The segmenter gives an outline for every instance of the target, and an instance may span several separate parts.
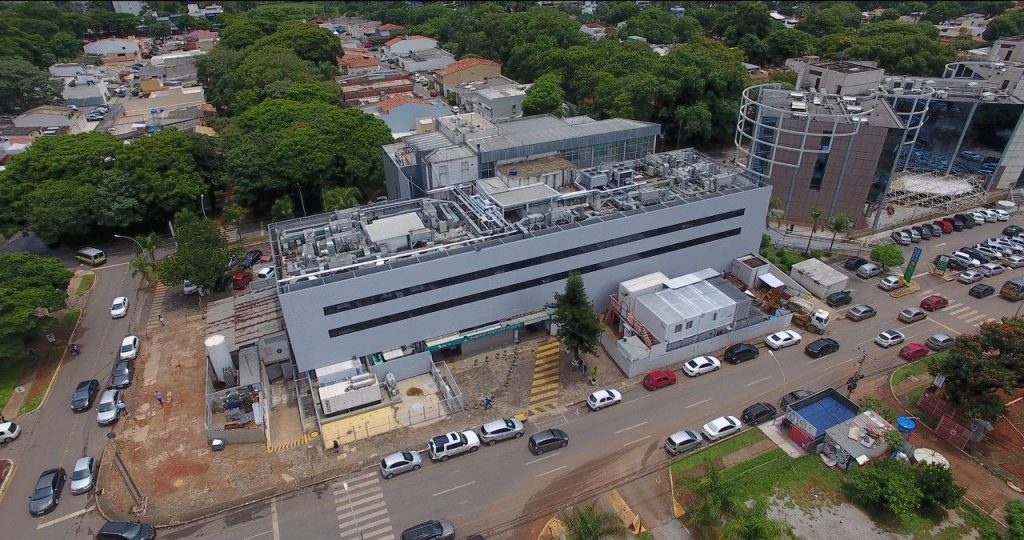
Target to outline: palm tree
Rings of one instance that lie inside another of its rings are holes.
[[[324,193],[324,209],[327,211],[340,210],[357,206],[360,202],[360,198],[361,194],[357,188],[349,187],[337,187],[329,190]]]
[[[710,458],[704,459],[705,475],[691,482],[689,488],[694,496],[694,500],[687,512],[690,522],[701,529],[705,529],[717,526],[721,523],[723,517],[732,514],[738,505],[737,501],[736,484],[727,482],[722,476]]]
[[[147,235],[140,235],[135,237],[136,242],[140,245],[144,253],[151,261],[155,260],[155,251],[157,247],[158,238],[154,232]]]
[[[138,253],[129,263],[132,273],[132,278],[141,275],[143,281],[148,284],[154,284],[158,281],[159,269],[159,263],[154,260],[151,256],[147,257],[145,253]]]
[[[615,537],[620,537],[625,534],[626,530],[616,514],[596,510],[593,505],[575,506],[563,521],[566,527],[568,540],[600,540]]]
[[[766,215],[766,228],[769,224],[769,220],[773,215],[776,219],[777,223],[777,228],[781,228],[784,215],[783,204],[780,198],[776,197],[772,197],[769,202],[768,211]]]
[[[844,214],[838,214],[829,219],[828,226],[833,233],[833,234],[830,244],[829,251],[831,254],[834,244],[837,235],[843,233],[852,227],[852,220]]]
[[[757,500],[751,509],[742,504],[731,520],[724,524],[720,531],[719,538],[723,540],[771,540],[782,538],[786,531],[786,527],[782,522],[768,518],[767,505],[763,500]]]
[[[808,243],[804,254],[810,254],[810,249],[811,243],[814,234],[817,230],[818,225],[821,220],[823,215],[823,211],[819,208],[815,208],[810,211],[810,216],[812,220],[812,229],[809,235]]]

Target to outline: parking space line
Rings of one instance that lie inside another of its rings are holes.
[[[978,315],[966,320],[967,323],[973,323],[987,317],[987,314],[982,313]]]
[[[964,306],[954,311],[949,312],[953,315],[957,315],[966,311],[970,310],[972,309],[968,306]]]
[[[64,516],[52,520],[47,522],[41,523],[37,526],[37,530],[40,530],[46,527],[65,521],[92,511],[94,507],[89,506],[85,508],[77,511],[76,511]]]
[[[563,465],[563,466],[556,468],[546,472],[535,475],[535,478],[538,478],[567,468],[568,466],[567,465]]]

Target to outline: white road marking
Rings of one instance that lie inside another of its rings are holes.
[[[566,465],[559,467],[543,473],[541,473],[535,476],[535,478],[537,478],[556,472],[567,468],[569,466]]]
[[[711,401],[713,399],[709,398],[686,406],[684,406],[684,409],[688,409],[697,406]]]
[[[939,247],[947,245],[947,242],[941,242],[943,243],[935,244],[935,247]]]
[[[272,531],[274,540],[280,540],[280,534],[279,527],[278,514],[276,504],[276,498],[271,498],[271,504],[270,506],[272,522]]]
[[[956,315],[972,309],[968,306],[964,306],[964,307],[958,309],[954,311],[951,311],[951,314]]]
[[[646,399],[654,395],[654,394],[650,392],[631,400],[625,403],[630,403]]]
[[[627,447],[637,443],[645,440],[651,437],[652,436],[648,435],[635,440],[624,444],[623,447]]]
[[[476,481],[471,481],[464,484],[438,492],[431,496],[435,497],[446,494],[459,489],[472,485],[476,483]]]
[[[641,426],[648,424],[648,420],[640,423],[618,430],[613,433],[617,435]]]
[[[977,315],[966,320],[967,323],[974,323],[978,321],[987,317],[987,314],[982,313]]]
[[[458,503],[456,504],[459,505],[463,505],[468,503],[469,501],[470,500],[465,500]]]
[[[747,384],[744,386],[749,387],[755,385],[759,383],[764,382],[771,379],[772,377],[773,376],[769,376],[757,380]]]
[[[93,510],[94,506],[90,506],[83,509],[76,511],[64,516],[52,520],[47,522],[42,523],[37,526],[37,530],[56,524],[89,512]]]
[[[534,464],[541,461],[560,455],[561,451],[557,451],[555,452],[547,455],[533,460],[526,463],[526,465],[529,465]]]
[[[263,532],[248,536],[243,540],[251,540],[274,532],[276,531],[270,530],[266,531],[263,531]]]

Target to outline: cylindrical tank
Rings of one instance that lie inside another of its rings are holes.
[[[218,334],[209,336],[205,341],[208,357],[216,378],[221,382],[225,382],[224,375],[225,370],[234,368],[230,352],[229,346],[224,336]]]

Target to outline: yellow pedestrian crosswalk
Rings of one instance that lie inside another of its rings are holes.
[[[938,311],[971,325],[974,327],[979,327],[985,323],[998,321],[998,319],[987,314],[977,310],[970,306],[959,302],[950,301],[948,306]],[[924,298],[937,293],[930,289],[922,291],[915,296],[919,298]]]
[[[146,323],[146,330],[148,331],[153,330],[162,325],[161,318],[163,306],[167,290],[166,286],[162,283],[158,282],[155,287],[153,301],[149,312],[149,316]]]
[[[533,375],[533,380],[530,395],[529,414],[533,416],[558,408],[559,402],[558,398],[560,386],[560,341],[555,341],[537,346],[536,359]]]

